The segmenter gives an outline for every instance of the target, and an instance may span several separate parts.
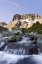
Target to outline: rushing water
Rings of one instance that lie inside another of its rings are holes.
[[[22,45],[24,45],[24,47],[28,45],[29,44],[31,44],[31,40],[28,40],[30,39],[26,37],[21,37],[24,38],[20,41],[18,42],[14,42],[19,44],[16,44],[12,43],[6,46],[4,50],[6,52],[11,54],[20,55],[25,55],[26,51],[23,47]],[[14,45],[14,46],[13,47],[13,45]],[[21,48],[21,46],[22,46],[22,47]],[[17,49],[17,47],[18,47],[18,48]],[[16,49],[15,50],[15,48],[16,48]]]
[[[9,50],[7,47],[8,46],[6,46],[4,51],[0,51],[0,64],[42,64],[42,53],[38,54],[39,55],[22,55],[22,54],[20,55],[15,55],[16,53],[16,51],[14,52],[15,54],[11,54],[5,51],[6,50],[10,51]],[[28,39],[30,38],[27,38],[23,37],[22,41],[18,42],[19,44],[23,43],[27,43],[25,42],[30,43],[32,42]],[[3,39],[0,45],[0,48],[3,44],[4,46],[4,41]],[[25,50],[23,50],[23,53],[24,54]],[[22,51],[20,48],[20,53]],[[14,50],[13,49],[13,51],[14,51]]]
[[[42,54],[38,55],[18,55],[10,54],[0,51],[0,64],[26,64],[24,63],[29,64],[42,64]]]

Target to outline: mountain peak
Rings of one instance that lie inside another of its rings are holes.
[[[38,21],[40,23],[42,23],[42,17],[37,14],[36,15],[34,14],[25,14],[21,15],[19,14],[15,14],[13,17],[12,21],[6,26],[10,29],[16,28],[14,29],[21,28],[29,28],[35,23]]]

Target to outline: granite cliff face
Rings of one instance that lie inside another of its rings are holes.
[[[35,23],[38,21],[40,23],[42,23],[42,17],[37,14],[36,15],[34,14],[25,14],[21,15],[19,14],[15,14],[13,17],[12,21],[7,25],[7,28],[10,30],[20,28],[29,28]]]

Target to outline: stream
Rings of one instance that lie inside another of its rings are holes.
[[[21,48],[20,49],[14,49],[9,47],[9,45],[7,45],[4,50],[4,51],[0,51],[0,64],[42,64],[42,53],[40,51],[39,52],[37,56],[36,54],[32,54],[32,55],[25,55],[25,49]],[[23,39],[21,41],[17,42],[18,44],[25,44],[25,43],[31,44],[31,40],[29,40],[29,38],[26,37],[23,37]],[[1,43],[0,43],[0,48],[1,46],[4,45],[5,42],[4,41],[5,38],[2,39]],[[17,52],[18,52],[18,55],[17,55]],[[20,55],[19,54],[20,53]],[[7,37],[6,37],[7,38]],[[27,39],[28,39],[28,40]],[[27,45],[27,44],[26,44]],[[12,53],[13,52],[13,53]]]

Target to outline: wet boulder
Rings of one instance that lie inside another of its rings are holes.
[[[21,35],[12,35],[14,36],[10,36],[4,40],[6,41],[4,42],[14,42],[19,41],[23,38],[22,37]]]
[[[29,49],[29,55],[36,54],[38,54],[38,46],[36,45],[31,45],[31,47]]]
[[[30,38],[30,40],[34,40],[35,39],[32,35]]]
[[[37,44],[37,37],[31,37],[30,39],[32,42],[32,44]]]

